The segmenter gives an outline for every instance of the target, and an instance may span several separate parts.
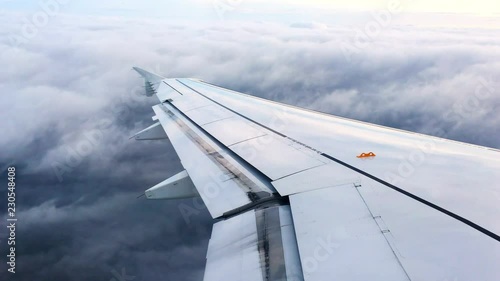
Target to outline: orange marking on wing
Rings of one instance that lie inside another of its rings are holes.
[[[356,156],[358,158],[362,158],[373,157],[377,156],[372,152],[367,152],[369,153],[361,153],[360,155]]]

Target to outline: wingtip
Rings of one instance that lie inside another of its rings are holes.
[[[143,78],[152,83],[156,83],[166,79],[166,78],[159,75],[135,66],[131,68],[143,77]]]

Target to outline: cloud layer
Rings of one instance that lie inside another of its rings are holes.
[[[187,218],[179,206],[194,206],[190,200],[178,202],[153,202],[134,198],[145,189],[178,172],[181,166],[170,144],[163,142],[135,142],[127,139],[130,135],[151,123],[152,106],[156,100],[142,96],[142,81],[130,68],[137,65],[170,77],[195,77],[257,96],[342,116],[413,131],[444,136],[451,139],[500,148],[500,117],[497,113],[500,103],[500,37],[497,29],[427,29],[408,26],[390,26],[382,28],[376,36],[363,31],[365,26],[333,26],[315,22],[300,22],[289,25],[259,22],[178,23],[135,19],[64,16],[53,17],[30,38],[23,37],[23,18],[32,15],[4,14],[1,18],[0,53],[4,67],[0,68],[1,113],[3,133],[0,137],[1,168],[13,163],[18,169],[19,239],[17,280],[111,280],[123,271],[139,280],[201,280],[212,222],[206,210],[196,209],[196,214]],[[476,93],[479,84],[491,89],[488,95]],[[374,20],[367,16],[366,24]]]

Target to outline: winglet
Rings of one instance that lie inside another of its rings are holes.
[[[166,78],[153,73],[145,70],[138,67],[133,67],[133,69],[141,75],[146,81],[151,83],[154,84],[161,82],[162,80],[166,79]]]
[[[147,96],[151,96],[157,93],[157,91],[162,80],[166,79],[166,78],[137,67],[133,67],[133,69],[141,75],[145,80],[146,97]]]

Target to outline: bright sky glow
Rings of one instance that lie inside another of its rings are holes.
[[[348,0],[340,1],[318,0],[305,1],[293,0],[283,1],[285,0],[276,0],[272,2],[282,3],[284,5],[300,5],[312,7],[324,7],[333,9],[348,10],[364,10],[379,9],[387,6],[392,2],[399,2],[402,6],[406,7],[405,10],[409,12],[429,12],[452,13],[469,13],[489,15],[500,13],[500,1],[496,0],[479,0],[475,1],[457,0]],[[249,0],[247,1],[265,3],[264,1],[258,0]]]
[[[163,19],[168,20],[196,20],[207,21],[226,19],[232,20],[271,21],[289,23],[304,21],[322,22],[328,24],[356,24],[366,21],[367,17],[363,15],[355,15],[351,12],[363,12],[387,10],[390,5],[398,5],[401,10],[397,17],[406,20],[411,19],[411,23],[406,22],[402,24],[417,24],[425,25],[430,17],[433,22],[447,23],[453,25],[470,26],[470,22],[474,22],[471,16],[489,19],[476,21],[473,25],[484,27],[498,27],[500,20],[500,0],[478,0],[474,1],[456,0],[344,0],[340,1],[320,0],[301,1],[297,0],[276,0],[272,1],[256,0],[145,0],[141,1],[131,0],[90,0],[84,1],[66,0],[67,4],[60,5],[61,13],[107,16],[120,16]],[[29,1],[25,0],[16,1],[10,0],[0,0],[0,10],[11,10],[35,12],[42,9],[40,4],[58,1],[54,0]],[[463,21],[457,20],[457,16],[469,17]],[[426,13],[424,17],[414,15]],[[432,17],[429,13],[433,13]]]

